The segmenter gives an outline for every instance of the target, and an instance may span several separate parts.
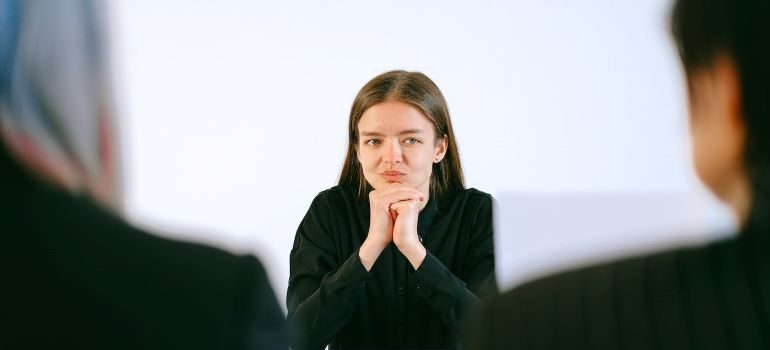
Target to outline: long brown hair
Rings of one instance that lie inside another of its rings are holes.
[[[377,104],[388,101],[397,101],[409,104],[421,111],[433,124],[437,143],[444,136],[447,140],[447,149],[444,159],[434,164],[430,181],[430,197],[440,198],[455,191],[464,189],[464,178],[454,133],[452,127],[447,104],[440,90],[432,80],[422,73],[397,70],[384,73],[372,79],[360,90],[352,104],[348,126],[349,140],[346,154],[339,180],[339,186],[349,186],[357,189],[359,200],[366,200],[372,188],[365,179],[362,167],[358,159],[356,150],[359,139],[358,130],[358,124],[364,112],[369,108]]]

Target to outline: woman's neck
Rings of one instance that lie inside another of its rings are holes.
[[[426,186],[419,186],[421,187],[416,189],[425,195],[425,200],[420,203],[420,211],[421,211],[426,207],[428,202],[430,199],[430,188],[429,184]]]

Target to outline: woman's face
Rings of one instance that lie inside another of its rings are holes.
[[[407,103],[396,101],[388,101],[372,106],[364,112],[358,124],[359,140],[356,146],[357,154],[367,181],[374,189],[380,189],[390,184],[399,183],[416,189],[429,196],[430,181],[433,164],[444,158],[448,142],[444,136],[437,142],[433,123],[418,109]]]

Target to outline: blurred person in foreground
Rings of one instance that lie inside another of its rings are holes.
[[[82,349],[86,348],[167,349],[286,349],[285,320],[261,264],[253,256],[238,257],[211,247],[162,239],[132,227],[121,218],[118,164],[108,65],[104,37],[103,7],[92,1],[25,1],[0,0],[0,273],[0,349],[31,348]]]
[[[492,300],[479,311],[474,339],[476,349],[770,349],[770,196],[770,0],[677,0],[673,8],[671,26],[685,70],[689,93],[690,123],[694,163],[699,177],[737,216],[741,229],[737,236],[702,246],[677,249],[571,271],[525,284]]]

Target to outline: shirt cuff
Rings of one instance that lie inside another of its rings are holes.
[[[425,298],[429,298],[439,290],[454,297],[459,297],[465,288],[465,284],[454,276],[433,254],[427,252],[426,256],[419,268],[415,271],[414,278],[415,288],[418,294]]]
[[[340,267],[338,271],[341,275],[343,280],[352,288],[361,287],[365,287],[368,280],[373,278],[372,274],[368,271],[366,269],[360,259],[359,254],[359,250],[356,250]]]

